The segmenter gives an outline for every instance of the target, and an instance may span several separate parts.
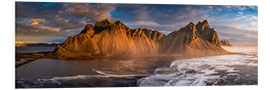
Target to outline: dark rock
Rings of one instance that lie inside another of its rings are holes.
[[[220,41],[221,45],[226,46],[232,46],[228,40],[222,40]]]

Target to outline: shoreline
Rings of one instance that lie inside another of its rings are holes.
[[[39,59],[46,59],[63,60],[89,60],[94,59],[92,60],[101,59],[122,59],[139,58],[156,58],[173,59],[183,59],[196,58],[200,57],[215,56],[221,55],[238,54],[243,54],[245,53],[228,52],[228,51],[223,53],[213,54],[203,55],[199,55],[183,54],[178,54],[164,55],[166,54],[160,55],[155,55],[133,56],[97,56],[85,57],[75,58],[77,57],[62,59],[56,58],[51,56],[52,51],[46,51],[48,52],[43,52],[27,53],[22,53],[16,52],[15,57],[16,61],[19,61],[23,59],[32,58],[32,59],[26,61],[19,64],[16,63],[16,68],[26,64],[30,63]]]
[[[17,68],[26,64],[30,63],[39,59],[46,59],[63,60],[90,60],[107,59],[113,59],[111,60],[120,59],[124,59],[141,58],[150,58],[148,59],[155,58],[173,59],[175,60],[178,59],[186,59],[195,58],[211,56],[227,55],[232,54],[243,54],[245,53],[228,52],[228,51],[223,53],[213,54],[198,55],[184,54],[175,54],[167,55],[163,54],[159,55],[153,55],[129,56],[97,56],[85,57],[75,58],[77,57],[62,59],[56,58],[51,56],[52,51],[48,51],[46,52],[42,52],[26,53],[22,53],[16,52],[15,57],[16,61],[22,61],[22,62],[18,63],[16,62],[15,67]],[[21,60],[25,60],[23,61]]]

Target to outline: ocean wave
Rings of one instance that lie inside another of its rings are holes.
[[[81,75],[69,76],[59,77],[55,77],[48,79],[38,79],[41,81],[53,81],[66,80],[70,80],[85,79],[95,77],[114,77],[119,78],[124,77],[128,77],[143,76],[148,76],[148,74],[109,74],[99,70],[93,69],[91,70],[93,71],[99,74],[100,75]]]
[[[151,75],[147,77],[142,78],[138,81],[138,85],[141,86],[197,86],[214,85],[218,83],[220,79],[229,77],[230,76],[234,76],[239,79],[239,73],[238,75],[239,70],[235,69],[234,66],[239,65],[257,66],[257,55],[255,51],[256,56],[255,54],[254,56],[254,52],[247,52],[247,54],[231,55],[212,56],[199,58],[180,60],[173,61],[170,66],[171,67],[165,68],[157,68],[155,71],[155,75]],[[244,53],[244,50],[240,51]]]
[[[17,84],[21,86],[21,87],[28,88],[35,88],[44,87],[44,85],[48,84],[52,85],[59,86],[63,83],[60,82],[64,81],[77,80],[82,80],[94,78],[118,78],[133,77],[137,77],[148,76],[148,74],[113,74],[107,73],[103,71],[94,69],[91,70],[97,73],[97,75],[78,75],[70,76],[54,77],[45,79],[43,78],[44,79],[30,80],[17,80],[16,83]]]

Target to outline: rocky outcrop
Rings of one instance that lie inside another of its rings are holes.
[[[204,22],[200,22],[195,25],[193,22],[191,22],[186,26],[177,31],[175,31],[164,37],[160,40],[158,41],[159,45],[160,45],[159,50],[160,53],[169,54],[193,54],[218,53],[222,53],[226,51],[220,47],[219,37],[214,29],[210,27],[207,20],[202,21]]]
[[[144,28],[131,29],[120,21],[113,22],[110,20],[106,19],[102,21],[97,22],[93,25],[91,24],[87,24],[80,34],[73,36],[75,37],[70,37],[60,45],[56,47],[52,54],[52,56],[60,59],[75,58],[102,56],[123,56],[146,55],[172,54],[187,54],[187,53],[191,54],[208,53],[212,52],[214,53],[225,52],[220,46],[219,38],[217,34],[214,29],[210,27],[207,20],[200,22],[195,25],[195,24],[191,22],[186,26],[177,31],[175,31],[166,36],[161,33],[157,31],[154,31]]]
[[[218,46],[219,47],[220,45],[219,38],[215,30],[213,29],[215,28],[211,28],[209,25],[207,20],[202,21],[204,22],[198,22],[196,25],[197,32],[196,32],[199,38],[200,38],[209,42],[214,45]]]
[[[127,32],[128,35],[132,37],[137,36],[146,35],[146,37],[148,37],[150,39],[155,41],[161,39],[164,35],[161,33],[157,31],[147,30],[149,29],[143,28],[136,28],[138,29],[131,30]]]
[[[228,40],[222,40],[220,41],[221,45],[226,46],[232,46]]]

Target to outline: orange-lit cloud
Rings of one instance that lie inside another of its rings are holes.
[[[41,30],[45,30],[53,32],[57,32],[61,29],[59,28],[53,28],[42,24],[40,23],[45,23],[46,21],[46,20],[42,18],[37,18],[39,19],[30,19],[28,22],[30,23],[28,25],[33,27],[37,29],[34,30],[34,32],[39,32]]]
[[[30,18],[29,23],[31,23],[31,25],[39,25],[41,23],[45,23],[46,22],[45,19],[31,19]]]
[[[32,25],[29,23],[17,22],[16,25],[16,41],[40,41],[45,39],[48,40],[52,40],[66,38],[69,34],[71,32],[66,31],[62,31],[61,28],[48,26],[42,24],[38,25]]]
[[[41,25],[35,27],[41,30],[46,30],[54,32],[57,32],[61,29],[59,28],[52,28],[47,26]]]
[[[85,3],[79,3],[75,4],[68,4],[67,7],[68,7],[67,12],[72,15],[74,15],[78,17],[86,17],[92,21],[99,21],[105,19],[110,19],[111,17],[109,12],[115,10],[115,6],[114,8],[113,4],[102,4],[92,5]]]

